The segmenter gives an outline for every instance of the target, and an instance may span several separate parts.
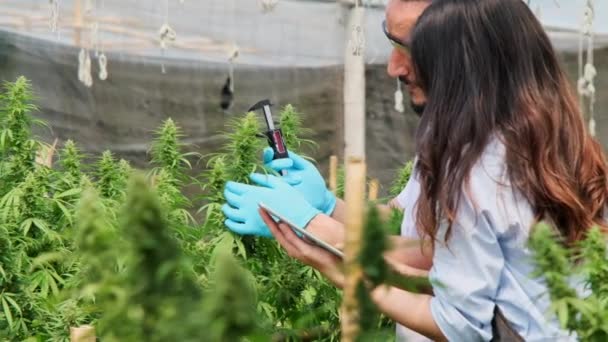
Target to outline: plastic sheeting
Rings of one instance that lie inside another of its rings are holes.
[[[306,125],[314,128],[314,138],[321,146],[318,153],[325,156],[336,152],[337,113],[341,113],[342,71],[340,67],[290,68],[241,67],[235,73],[241,83],[235,90],[234,110],[224,112],[220,107],[220,93],[226,79],[226,72],[222,65],[206,62],[173,60],[166,65],[172,72],[161,75],[157,64],[118,55],[109,55],[112,76],[105,82],[97,81],[93,87],[87,88],[76,78],[73,61],[78,51],[74,48],[60,47],[51,43],[21,35],[0,33],[0,77],[5,80],[15,79],[19,75],[24,75],[32,81],[39,98],[40,116],[51,124],[52,133],[43,129],[42,135],[76,140],[86,151],[95,152],[110,149],[142,165],[154,131],[166,117],[172,117],[183,129],[189,143],[196,144],[202,153],[208,153],[218,147],[227,121],[240,114],[259,99],[268,97],[280,107],[292,103],[306,115]]]
[[[145,164],[153,130],[167,117],[171,117],[183,128],[189,142],[196,145],[195,150],[205,154],[218,149],[226,120],[242,113],[259,99],[269,98],[280,107],[290,102],[305,114],[305,124],[315,132],[311,138],[320,145],[313,155],[326,170],[328,155],[342,153],[344,29],[345,12],[336,3],[280,0],[274,11],[264,14],[254,0],[169,1],[169,22],[176,31],[178,46],[170,46],[162,60],[156,34],[164,21],[163,0],[97,0],[100,28],[102,45],[108,56],[109,79],[101,82],[97,77],[97,65],[93,66],[94,83],[90,89],[77,80],[78,48],[72,29],[74,0],[59,0],[60,8],[59,34],[49,32],[49,1],[29,0],[3,0],[0,6],[0,80],[13,80],[21,74],[31,79],[38,95],[39,116],[50,123],[51,130],[43,129],[39,133],[50,142],[56,136],[62,141],[69,138],[76,140],[85,151],[95,154],[109,148],[140,166]],[[379,178],[384,195],[397,167],[413,156],[413,137],[418,118],[406,106],[405,114],[394,111],[393,95],[396,85],[386,74],[384,64],[390,48],[380,30],[383,8],[373,8],[366,11],[367,42],[366,99],[366,152],[370,176]],[[608,50],[596,50],[595,64],[598,69],[596,115],[599,139],[608,147]],[[228,75],[227,52],[235,41],[241,52],[234,66],[235,90],[233,108],[227,112],[220,109],[220,93]],[[578,46],[578,36],[569,27],[550,31],[555,45],[568,51]],[[573,85],[576,78],[577,62],[575,54],[563,54]],[[90,46],[93,57],[95,48],[87,42],[90,32],[86,29],[80,34],[80,45]],[[555,5],[554,0],[532,0],[532,5],[543,2],[548,8]],[[598,6],[596,23],[608,14]],[[549,21],[549,10],[541,9],[540,18]],[[601,27],[595,43],[602,47],[603,32]],[[165,62],[167,74],[161,73],[160,60]],[[559,1],[561,9],[575,11],[565,5],[566,1]]]
[[[239,64],[277,66],[318,66],[343,64],[344,44],[349,33],[344,31],[348,10],[336,1],[305,0],[279,0],[273,11],[265,12],[261,6],[262,0],[52,0],[3,0],[0,6],[0,27],[62,44],[105,49],[118,53],[147,58],[166,58],[189,59],[224,63],[234,44],[240,48]],[[574,50],[578,48],[578,31],[582,22],[585,0],[525,0],[547,28],[556,47],[561,50]],[[366,8],[365,21],[367,63],[386,61],[390,49],[379,27],[384,17],[384,7],[374,6]],[[594,30],[598,47],[608,46],[608,1],[595,0]],[[165,23],[175,30],[177,38],[162,55],[159,43],[159,28]],[[51,32],[50,23],[53,3],[58,3],[58,32]],[[97,37],[93,34],[95,24],[99,27]],[[362,2],[380,4],[382,0]]]

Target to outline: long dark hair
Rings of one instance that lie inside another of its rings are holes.
[[[417,137],[418,168],[422,189],[417,208],[417,225],[435,242],[438,221],[446,219],[449,224],[446,240],[449,236],[462,192],[466,190],[470,171],[493,136],[498,136],[505,145],[507,169],[511,184],[525,196],[532,206],[538,219],[547,219],[554,223],[569,244],[580,240],[588,229],[595,225],[606,227],[603,215],[607,204],[608,186],[606,161],[600,146],[588,133],[572,89],[543,28],[522,0],[434,0],[420,17],[413,31],[412,56],[417,78],[428,99]]]

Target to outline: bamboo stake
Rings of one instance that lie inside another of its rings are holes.
[[[354,342],[359,334],[359,304],[357,300],[356,291],[357,285],[362,279],[363,273],[357,259],[360,252],[365,208],[366,176],[366,165],[362,158],[350,157],[346,165],[346,178],[345,191],[346,213],[346,231],[344,251],[345,276],[344,293],[341,311],[342,341],[347,342]]]
[[[378,198],[379,187],[379,183],[378,179],[375,178],[371,180],[369,186],[369,190],[368,199],[371,201],[376,201]]]
[[[334,194],[336,193],[337,185],[337,176],[338,160],[337,156],[333,155],[331,157],[330,155],[329,174],[329,188]]]
[[[84,325],[79,327],[70,327],[70,342],[96,342],[95,329],[92,325],[88,325]]]
[[[54,155],[56,151],[56,146],[58,142],[58,138],[55,138],[53,144],[48,146],[49,147],[41,147],[37,152],[35,160],[38,164],[43,165],[49,168],[52,168],[53,160]]]

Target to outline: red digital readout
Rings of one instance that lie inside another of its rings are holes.
[[[277,152],[280,153],[284,153],[286,152],[284,146],[284,144],[282,140],[282,137],[279,131],[278,130],[273,132],[273,137],[276,144]]]

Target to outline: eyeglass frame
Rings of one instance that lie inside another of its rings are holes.
[[[406,54],[411,55],[411,48],[409,42],[404,42],[397,38],[391,35],[388,31],[386,23],[386,20],[383,20],[382,25],[383,31],[386,37],[389,41],[393,47]]]

